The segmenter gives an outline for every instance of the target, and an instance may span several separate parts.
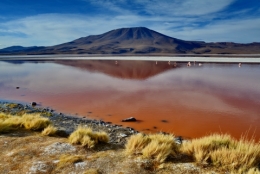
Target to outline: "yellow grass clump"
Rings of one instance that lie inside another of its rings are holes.
[[[56,167],[61,168],[63,168],[67,166],[75,163],[82,162],[83,160],[83,156],[81,155],[73,155],[65,154],[61,156],[60,155],[59,163],[58,161],[58,166]]]
[[[100,142],[105,142],[106,144],[109,140],[109,137],[106,132],[95,132],[90,128],[82,126],[79,126],[69,137],[69,142],[72,144],[82,144],[80,145],[85,146],[88,148],[93,148],[96,144]]]
[[[15,103],[14,103],[10,103],[6,105],[10,108],[16,108],[20,105]]]
[[[24,114],[22,117],[22,124],[25,129],[32,130],[42,130],[50,125],[51,123],[48,118],[44,118],[39,115],[41,114]]]
[[[10,117],[8,115],[4,113],[0,113],[0,121],[4,121],[6,119]]]
[[[14,126],[13,128],[12,125],[2,122],[0,122],[0,133],[5,133],[15,130]]]
[[[16,130],[20,128],[24,128],[30,130],[41,130],[47,127],[51,123],[49,120],[49,119],[41,117],[39,114],[25,114],[22,116],[13,116],[1,113],[0,116],[0,133],[5,133]]]
[[[13,131],[19,128],[22,124],[21,118],[16,116],[12,116],[2,113],[0,113],[0,133],[7,133],[11,131]]]
[[[232,171],[239,171],[242,173],[246,172],[248,169],[256,167],[260,162],[260,143],[256,143],[252,140],[248,140],[242,139],[238,141],[232,138],[228,135],[221,135],[216,134],[192,140],[188,142],[183,143],[181,148],[181,152],[194,158],[196,162],[200,163],[201,162],[206,162],[216,167]]]
[[[57,128],[56,128],[52,125],[50,125],[44,129],[41,134],[45,136],[54,136],[56,134],[57,130]]]
[[[100,174],[99,170],[97,169],[92,169],[94,168],[90,169],[89,169],[84,172],[84,174]]]
[[[187,155],[194,157],[197,162],[203,162],[207,161],[209,157],[209,153],[217,149],[224,148],[228,148],[232,146],[234,146],[235,143],[233,138],[229,135],[225,134],[221,135],[217,134],[214,134],[212,135],[196,139],[186,142],[183,143],[181,150],[181,152],[185,153]]]
[[[136,154],[140,153],[145,158],[149,158],[154,159],[158,162],[164,162],[166,158],[170,155],[176,155],[178,152],[179,147],[178,146],[174,141],[174,136],[170,134],[166,135],[162,134],[156,134],[148,135],[138,134],[130,137],[128,141],[127,140],[126,148],[125,150],[126,154]]]
[[[260,170],[259,170],[256,168],[252,168],[248,170],[246,174],[260,174]]]
[[[146,135],[139,133],[140,134],[133,135],[129,138],[125,146],[125,150],[126,154],[130,155],[131,154],[137,154],[141,153],[142,150],[150,143],[151,139]]]

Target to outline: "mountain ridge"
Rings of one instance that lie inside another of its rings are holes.
[[[214,42],[208,43],[201,41],[187,41],[179,39],[165,35],[153,30],[151,30],[145,27],[134,27],[132,28],[125,28],[115,29],[104,33],[99,35],[91,35],[84,37],[79,38],[72,41],[52,46],[44,47],[22,47],[27,49],[9,50],[9,52],[7,48],[0,50],[0,54],[116,54],[129,55],[142,54],[146,55],[165,54],[255,54],[260,53],[260,43],[255,42],[247,44],[243,44],[231,42]]]

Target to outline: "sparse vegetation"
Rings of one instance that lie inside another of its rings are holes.
[[[19,107],[19,104],[15,103],[9,103],[6,105],[10,108],[14,108]]]
[[[209,159],[209,153],[213,151],[222,148],[228,148],[232,146],[234,146],[235,143],[231,136],[224,134],[226,135],[222,135],[214,134],[209,136],[208,136],[197,139],[194,139],[190,141],[186,142],[184,142],[181,149],[182,153],[186,154],[189,156],[193,157],[196,162],[200,163],[205,162]]]
[[[248,170],[247,174],[260,174],[260,170],[259,170],[256,168],[252,168]]]
[[[248,169],[256,167],[260,164],[260,144],[256,143],[252,140],[249,141],[244,139],[238,140],[240,141],[234,139],[228,135],[221,135],[215,134],[212,135],[196,139],[186,142],[182,145],[181,152],[194,158],[197,163],[208,163],[208,164],[222,169],[234,171],[239,171],[242,173],[247,171]]]
[[[56,129],[53,125],[49,125],[49,126],[45,128],[42,132],[42,135],[47,136],[54,136],[56,134],[57,130],[57,127]]]
[[[99,174],[101,173],[97,170],[99,169],[89,169],[85,171],[84,174]]]
[[[2,122],[0,122],[0,133],[5,133],[15,130],[15,128],[13,127],[11,127],[13,126],[8,123]]]
[[[179,147],[178,146],[174,141],[174,136],[170,134],[166,135],[162,134],[158,134],[148,135],[139,134],[131,136],[126,145],[126,149],[125,150],[126,154],[141,154],[145,158],[150,158],[154,159],[158,162],[164,162],[166,158],[170,155],[176,155],[178,152]]]
[[[94,132],[91,128],[82,126],[79,126],[69,137],[69,142],[72,144],[80,144],[88,148],[93,148],[97,143],[102,142],[107,143],[109,140],[109,138],[106,132]]]
[[[50,125],[52,123],[49,120],[49,119],[41,117],[40,114],[24,114],[22,117],[22,124],[25,129],[34,130],[42,130]]]
[[[61,156],[59,160],[58,167],[58,168],[62,168],[64,167],[78,162],[82,162],[83,160],[83,156],[81,155],[75,155],[65,154]]]
[[[22,124],[22,121],[20,117],[16,116],[12,116],[2,113],[0,115],[0,133],[7,133],[11,131],[17,130]]]
[[[131,154],[140,154],[142,150],[145,147],[149,144],[151,140],[150,141],[150,137],[149,139],[148,136],[143,134],[139,133],[140,134],[132,135],[127,142],[127,144],[125,146],[125,150],[126,154],[130,155]]]
[[[0,129],[0,133],[5,133],[16,130],[20,128],[24,128],[28,130],[42,130],[52,123],[49,120],[49,119],[41,117],[39,114],[25,114],[22,116],[13,116],[5,114],[2,113],[0,116],[0,125],[1,125]]]

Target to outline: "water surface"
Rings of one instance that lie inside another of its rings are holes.
[[[260,139],[260,80],[259,76],[260,72],[260,64],[244,64],[240,67],[236,64],[221,64],[205,63],[201,66],[197,63],[188,68],[185,63],[179,63],[175,64],[166,62],[154,61],[125,61],[121,60],[116,62],[111,60],[79,60],[75,61],[67,60],[58,60],[56,61],[16,61],[8,62],[0,61],[0,100],[12,100],[29,102],[35,101],[43,106],[49,106],[60,112],[89,117],[89,118],[100,119],[118,124],[135,128],[141,131],[150,132],[165,131],[188,137],[198,137],[216,132],[228,133],[237,138],[249,131],[248,136],[254,135],[256,139]],[[121,120],[131,116],[140,120],[136,123],[122,123]]]

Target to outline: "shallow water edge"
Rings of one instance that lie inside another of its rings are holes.
[[[184,62],[191,61],[202,62],[229,63],[260,63],[260,54],[255,54],[257,55],[231,55],[227,56],[217,55],[219,57],[214,57],[205,55],[203,55],[207,57],[184,55],[189,57],[177,56],[108,56],[78,55],[24,55],[18,56],[20,55],[6,56],[0,56],[0,61],[3,60],[139,60],[160,61],[169,61]],[[237,57],[232,57],[235,56]]]

